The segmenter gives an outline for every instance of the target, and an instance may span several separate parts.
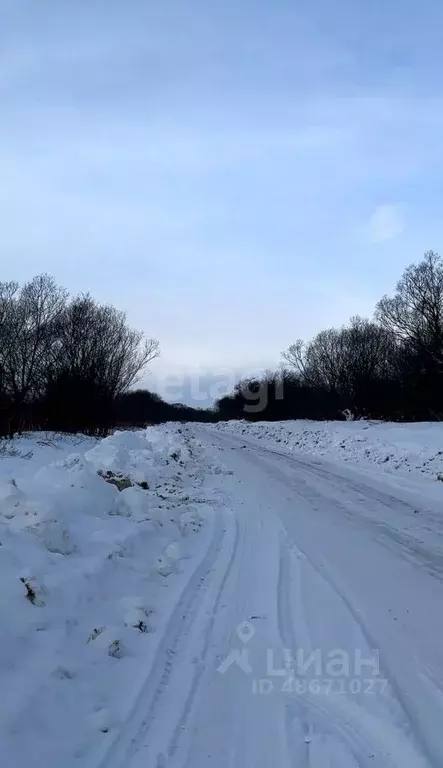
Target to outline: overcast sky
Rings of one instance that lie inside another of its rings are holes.
[[[191,382],[176,388],[171,399],[208,400],[222,379],[278,365],[281,351],[298,337],[308,338],[321,328],[345,322],[353,314],[371,314],[376,300],[393,286],[406,264],[420,258],[425,249],[443,250],[443,113],[441,31],[443,27],[443,5],[437,0],[372,0],[366,4],[348,0],[102,0],[9,0],[0,0],[0,233],[2,278],[23,280],[46,270],[72,292],[86,291],[127,311],[131,323],[159,339],[163,356],[153,365],[150,386],[164,392],[172,376],[191,375]],[[198,396],[195,381],[198,373],[205,375]]]

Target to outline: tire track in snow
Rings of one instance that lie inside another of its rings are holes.
[[[362,479],[357,482],[324,466],[321,458],[314,456],[309,462],[300,455],[295,456],[285,452],[248,441],[244,436],[230,435],[241,447],[246,443],[249,450],[265,456],[274,456],[284,459],[286,463],[303,472],[311,479],[320,478],[328,482],[330,488],[336,489],[342,497],[345,486],[353,495],[354,507],[356,503],[355,493],[360,503],[369,501],[386,508],[395,503],[397,510],[400,506],[412,520],[417,511],[417,505],[399,498],[391,493],[374,488],[369,481]],[[429,556],[429,540],[426,546],[422,546],[417,538],[368,515],[368,510],[364,505],[362,509],[365,524],[372,527],[375,532],[379,534],[379,541],[388,547],[390,541],[397,545],[396,550],[399,554],[398,545],[402,547],[402,556],[414,563],[418,558],[421,564],[427,571],[441,580],[443,579],[443,555],[440,548],[433,549],[431,560]],[[359,525],[360,521],[336,498],[331,497],[330,501],[353,523]],[[431,517],[434,525],[443,535],[443,524],[440,516],[426,510]],[[322,499],[321,494],[316,495]]]
[[[379,768],[425,768],[434,765],[409,742],[407,736],[397,725],[384,722],[382,726],[378,717],[365,709],[351,696],[328,692],[310,693],[309,688],[286,707],[288,744],[291,751],[298,750],[298,758],[306,768],[335,766],[332,756],[337,754],[337,763],[344,768],[372,768],[376,754]],[[367,644],[367,655],[376,645],[364,622],[346,598],[324,571],[317,568],[303,551],[291,544],[289,549],[283,545],[281,559],[281,577],[279,581],[279,630],[286,648],[293,650],[302,648],[306,656],[315,651],[304,604],[303,591],[303,581],[311,572],[325,587],[325,600],[332,603],[334,599],[344,604],[350,620],[350,627],[357,626]],[[392,683],[392,675],[385,668],[395,709],[399,710],[413,734],[413,720],[409,717],[400,692]],[[299,747],[302,740],[306,744],[305,749]],[[419,742],[419,735],[415,733],[415,741]]]
[[[187,698],[183,708],[182,714],[175,727],[168,748],[168,756],[171,757],[175,754],[179,746],[181,733],[185,728],[191,717],[191,712],[201,678],[205,668],[205,663],[207,659],[211,635],[218,612],[225,587],[238,552],[239,539],[238,520],[233,516],[234,534],[234,539],[230,558],[222,579],[215,599],[207,626],[205,630],[203,646],[200,658],[196,668],[193,681]]]
[[[214,517],[214,532],[208,549],[188,580],[171,614],[145,681],[123,726],[115,736],[112,742],[105,746],[105,752],[89,764],[90,768],[121,768],[129,765],[130,758],[134,756],[141,740],[149,729],[157,707],[168,687],[174,664],[174,657],[180,644],[189,632],[194,620],[201,593],[223,547],[226,533],[222,517],[217,511]]]
[[[443,752],[437,726],[438,716],[433,710],[431,718],[426,715],[431,702],[437,713],[442,709],[441,691],[426,675],[426,669],[418,670],[408,683],[408,691],[403,687],[395,654],[383,659],[383,672],[388,680],[394,709],[400,708],[403,716],[400,728],[388,717],[389,725],[382,734],[375,719],[367,718],[368,729],[372,732],[371,741],[378,744],[380,749],[396,754],[395,762],[387,765],[407,765],[441,768]],[[339,491],[341,497],[348,495],[353,503],[370,502],[383,505],[388,512],[390,503],[400,504],[405,511],[412,514],[414,506],[382,490],[372,489],[366,482],[354,481],[322,466],[320,462],[291,457],[284,453],[256,445],[249,441],[247,454],[257,469],[261,469],[288,489],[303,502],[304,506],[319,502],[322,507],[336,507],[353,524],[358,523],[350,512],[334,494],[329,495],[330,490]],[[380,646],[355,604],[346,583],[337,581],[335,574],[323,563],[320,570],[316,565],[314,559],[296,545],[296,549],[300,551],[315,573],[329,586],[332,598],[339,599],[346,607],[351,621],[349,626],[352,633],[352,626],[359,627],[368,648],[376,648]],[[290,477],[275,463],[268,462],[274,458],[283,458],[296,472]],[[355,727],[358,727],[358,709],[365,715],[366,707],[355,708],[355,697],[341,697],[349,700]],[[231,448],[244,447],[245,439],[229,438],[221,441],[226,447],[231,441]],[[365,525],[380,529],[378,521],[364,516]],[[288,533],[293,530],[295,542],[297,530],[287,518],[285,527]],[[436,567],[428,568],[429,563],[424,560],[419,564],[436,575]],[[317,479],[328,481],[328,488],[318,487]],[[405,741],[413,752],[404,758]],[[397,532],[393,528],[393,538]],[[349,717],[344,712],[341,717]],[[382,545],[386,542],[377,539]],[[278,509],[277,496],[275,502]]]
[[[290,566],[288,549],[284,542],[280,543],[280,551],[277,603],[277,614],[278,630],[283,648],[293,653],[297,647],[306,647],[306,641],[297,643],[294,631],[292,605],[290,594]],[[290,703],[285,703],[285,724],[287,748],[288,754],[294,756],[295,764],[303,768],[308,768],[309,752],[308,741],[310,730],[308,719],[305,712],[299,712],[297,719],[297,734],[294,733],[294,723],[295,719],[294,708]],[[293,667],[288,672],[291,679],[295,672]],[[302,617],[300,613],[298,619],[302,622]]]
[[[367,760],[360,758],[363,751],[370,756],[373,745],[366,738],[358,737],[347,724],[338,719],[330,707],[322,708],[316,700],[316,694],[302,693],[297,695],[294,691],[293,697],[286,705],[286,728],[288,752],[296,757],[296,764],[303,768],[336,768],[371,768],[374,764],[372,757]],[[312,641],[306,616],[303,594],[303,568],[304,554],[292,547],[282,544],[281,551],[279,589],[279,629],[284,647],[295,653],[300,648],[307,656],[315,650]],[[398,768],[392,763],[378,763],[379,768]]]

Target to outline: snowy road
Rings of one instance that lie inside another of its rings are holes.
[[[213,428],[189,427],[190,432],[233,473],[215,476],[214,483],[224,493],[206,552],[193,571],[158,643],[157,656],[129,721],[100,764],[101,768],[207,768],[374,768],[435,768],[443,766],[443,589],[443,516],[439,486],[424,481],[400,486],[398,480],[319,460],[279,454],[251,440],[218,432]]]

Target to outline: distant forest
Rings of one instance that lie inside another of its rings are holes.
[[[186,420],[197,417],[197,411],[181,405],[174,406],[165,402],[157,395],[146,390],[133,390],[149,364],[159,355],[159,342],[129,327],[124,313],[109,305],[99,304],[88,294],[71,297],[48,275],[42,274],[22,286],[14,282],[0,283],[0,436],[9,437],[24,431],[49,430],[105,435],[115,427],[135,427],[171,420]],[[210,418],[202,411],[198,419]]]
[[[439,420],[443,417],[443,260],[434,251],[428,251],[420,263],[408,266],[391,296],[385,296],[378,302],[373,319],[353,317],[347,326],[323,330],[307,343],[297,339],[284,353],[280,369],[261,378],[240,380],[231,394],[218,400],[212,409],[197,409],[178,404],[169,404],[148,390],[134,388],[148,366],[159,354],[159,342],[129,327],[125,314],[111,306],[99,304],[88,294],[71,297],[48,275],[41,275],[22,286],[15,283],[0,283],[0,436],[11,436],[18,432],[40,429],[105,435],[115,427],[130,428],[170,421],[215,421],[240,418],[254,420],[371,418],[402,421]]]
[[[392,296],[384,296],[378,303],[372,320],[354,316],[346,326],[320,331],[308,344],[299,339],[283,353],[283,365],[280,371],[259,379],[240,382],[231,395],[217,402],[217,417],[224,419],[243,418],[254,420],[369,418],[400,421],[439,420],[443,417],[443,260],[434,251],[428,251],[421,262],[407,267]]]

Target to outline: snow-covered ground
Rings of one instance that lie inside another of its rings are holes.
[[[281,451],[285,450],[316,455],[353,463],[365,467],[380,465],[383,470],[404,473],[422,474],[434,479],[443,479],[443,423],[431,422],[403,424],[372,421],[327,421],[323,422],[303,420],[292,421],[251,423],[243,421],[233,421],[218,423],[217,428],[223,431],[256,439]]]
[[[99,442],[87,438],[37,434],[0,446],[0,601],[1,623],[0,658],[0,764],[22,768],[97,764],[128,716],[147,677],[166,623],[176,603],[182,599],[183,584],[196,575],[214,535],[216,496],[205,488],[205,477],[218,470],[184,428],[176,426],[118,433]]]
[[[0,644],[0,765],[22,768],[267,768],[441,768],[443,764],[443,526],[442,483],[429,481],[439,473],[440,425],[320,424],[304,423],[270,425],[173,425],[114,435],[101,441],[40,435],[16,440],[14,456],[0,458],[0,601],[2,625]],[[421,472],[434,455],[433,469]]]

